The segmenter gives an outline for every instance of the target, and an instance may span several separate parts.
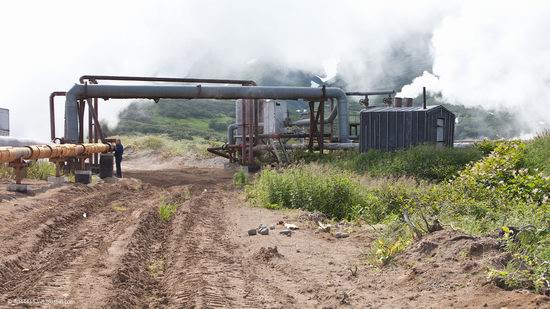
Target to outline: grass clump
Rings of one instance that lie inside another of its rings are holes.
[[[239,170],[234,174],[233,179],[234,185],[238,188],[242,188],[246,185],[248,184],[248,177],[245,171],[243,170]]]
[[[27,178],[34,179],[43,180],[47,180],[49,176],[54,176],[55,174],[56,169],[54,164],[44,160],[39,160],[31,163],[29,167],[27,169]]]
[[[46,180],[50,176],[55,176],[55,165],[45,160],[38,160],[36,161],[31,161],[29,165],[26,169],[26,175],[23,171],[23,177],[29,179]],[[0,167],[0,178],[9,179],[15,179],[15,172],[13,168],[8,166],[8,164],[2,164]]]
[[[302,165],[296,165],[281,171],[264,168],[255,184],[248,189],[248,196],[263,206],[270,208],[279,208],[284,207],[311,211],[318,210],[333,218],[340,219],[348,217],[353,213],[353,209],[358,207],[363,201],[359,181],[352,173],[325,166],[314,165],[310,166]]]
[[[168,203],[162,200],[159,206],[159,214],[161,219],[165,221],[169,221],[176,212],[177,210],[177,205],[172,203]]]

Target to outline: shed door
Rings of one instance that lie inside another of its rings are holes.
[[[443,118],[437,118],[437,123],[436,138],[437,146],[444,146],[445,144],[444,133],[444,129],[445,119]]]

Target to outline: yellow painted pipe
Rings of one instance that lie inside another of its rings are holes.
[[[26,160],[33,160],[45,158],[66,158],[80,156],[85,156],[100,153],[110,152],[114,150],[114,146],[111,144],[91,143],[89,144],[63,144],[41,145],[18,147],[0,147],[0,163],[7,163],[23,159]]]

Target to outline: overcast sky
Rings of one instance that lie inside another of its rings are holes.
[[[485,103],[491,107],[511,107],[549,96],[550,70],[549,42],[546,33],[550,19],[548,2],[542,1],[401,1],[247,0],[225,1],[140,1],[132,0],[52,1],[3,1],[0,8],[0,106],[11,109],[11,127],[13,136],[45,139],[49,138],[48,95],[55,90],[67,90],[83,74],[187,76],[191,68],[194,76],[217,78],[241,78],[245,71],[256,63],[273,63],[278,66],[319,72],[319,68],[327,68],[327,75],[336,70],[353,88],[374,89],[389,65],[388,54],[396,45],[405,42],[408,49],[426,56],[433,66],[429,71],[437,76],[435,87],[452,101],[470,105]],[[113,122],[124,103],[109,100],[101,109],[102,116]],[[427,35],[431,44],[418,44],[417,35]],[[63,103],[60,99],[57,120],[61,129]]]

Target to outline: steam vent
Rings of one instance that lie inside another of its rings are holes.
[[[412,106],[412,99],[406,98],[394,98],[392,106],[388,106],[368,107],[360,112],[360,152],[366,152],[371,149],[376,149],[386,151],[390,151],[407,148],[411,146],[422,144],[435,144],[439,146],[445,146],[452,147],[454,140],[454,133],[455,115],[444,107],[440,105],[423,107],[421,106]]]

